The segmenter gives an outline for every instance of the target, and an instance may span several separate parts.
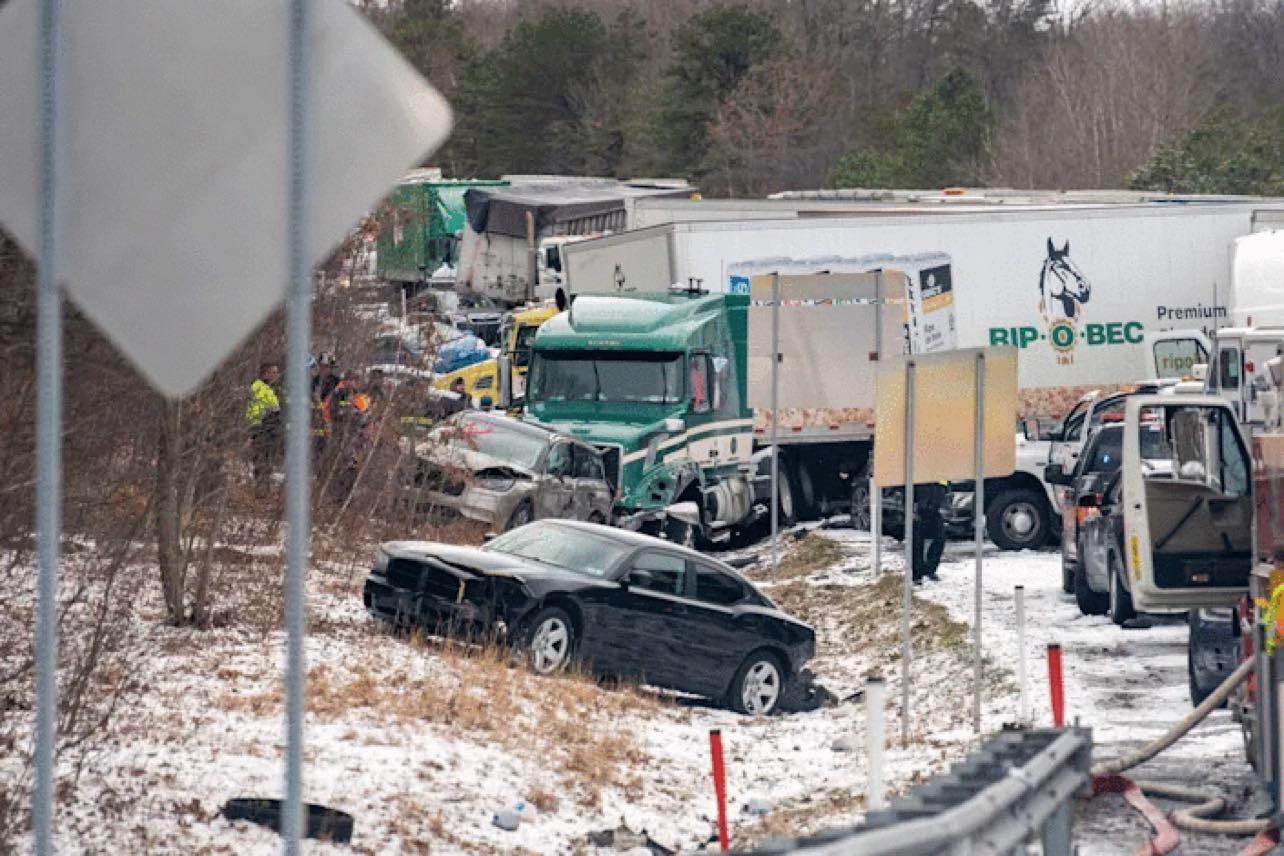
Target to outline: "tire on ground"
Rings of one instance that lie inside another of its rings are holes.
[[[1080,565],[1075,568],[1074,575],[1074,592],[1077,604],[1081,612],[1085,615],[1102,615],[1106,613],[1108,608],[1108,593],[1097,593],[1089,587],[1083,567]]]
[[[1030,488],[1019,487],[1000,490],[986,508],[986,527],[988,536],[1000,549],[1007,550],[1035,549],[1041,547],[1047,542],[1051,525],[1051,513],[1046,497],[1040,492]],[[1019,522],[1018,515],[1024,512],[1032,517],[1031,525],[1027,531],[1021,531],[1015,524]]]
[[[1121,625],[1136,616],[1130,592],[1124,587],[1118,562],[1112,554],[1108,557],[1108,614],[1114,624]]]
[[[564,669],[573,657],[576,643],[575,625],[568,613],[559,606],[547,606],[537,612],[526,624],[521,637],[521,646],[523,657],[532,671],[542,675],[553,674]],[[564,641],[558,644],[557,635],[564,635]],[[551,638],[544,639],[541,633],[549,633]],[[546,650],[544,642],[550,643]]]
[[[530,522],[534,519],[533,508],[530,500],[523,500],[514,510],[504,525],[504,531],[507,531]]]
[[[726,706],[739,713],[749,715],[769,715],[778,711],[786,690],[787,672],[780,657],[769,650],[761,649],[750,654],[737,671],[731,683],[725,702]],[[746,685],[751,681],[765,681],[774,680],[775,695],[768,702],[765,682],[757,706],[746,701],[745,695],[755,696],[746,691]],[[769,674],[774,668],[774,679]]]

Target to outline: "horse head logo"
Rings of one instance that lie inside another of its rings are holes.
[[[1043,264],[1039,280],[1040,300],[1040,310],[1046,322],[1052,324],[1061,319],[1066,319],[1073,323],[1078,321],[1084,304],[1090,300],[1091,285],[1070,258],[1070,245],[1068,241],[1058,250],[1050,237],[1047,241],[1047,256]]]

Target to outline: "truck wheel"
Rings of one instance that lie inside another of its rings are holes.
[[[791,463],[790,470],[793,477],[795,488],[794,495],[797,518],[804,520],[813,519],[818,513],[814,483],[806,464],[801,461]]]
[[[872,524],[872,518],[870,506],[870,493],[867,480],[862,479],[855,482],[851,488],[850,511],[851,528],[862,531],[870,531]]]
[[[1077,604],[1081,612],[1085,615],[1102,615],[1106,613],[1109,605],[1108,601],[1109,593],[1098,593],[1092,590],[1088,584],[1084,568],[1080,565],[1074,569],[1074,592]]]
[[[987,534],[1000,549],[1011,551],[1040,548],[1047,541],[1050,524],[1050,512],[1046,498],[1031,488],[1014,488],[1002,491],[989,503],[986,513]]]
[[[778,477],[778,495],[777,500],[778,510],[778,522],[781,527],[791,526],[797,521],[797,508],[795,503],[793,487],[789,472],[788,459],[782,458],[780,462]]]

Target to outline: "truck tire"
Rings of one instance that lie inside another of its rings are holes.
[[[987,535],[1002,550],[1015,551],[1042,547],[1047,541],[1051,523],[1051,515],[1047,500],[1042,494],[1030,488],[1012,488],[1001,491],[988,505],[986,512]]]
[[[780,455],[778,462],[778,494],[777,501],[779,526],[782,528],[793,525],[797,520],[798,511],[795,498],[796,493],[791,475],[791,461],[786,455]]]
[[[1106,613],[1109,605],[1109,593],[1097,593],[1089,587],[1084,570],[1081,565],[1074,569],[1074,592],[1077,604],[1081,612],[1085,615],[1102,615]]]
[[[805,461],[789,461],[791,465],[789,468],[793,477],[795,509],[797,518],[801,520],[812,520],[818,512],[814,482]]]
[[[872,524],[870,504],[870,493],[867,480],[859,479],[852,484],[850,498],[850,520],[852,528],[859,531],[870,531]]]

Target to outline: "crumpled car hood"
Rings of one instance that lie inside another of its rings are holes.
[[[416,446],[416,456],[445,468],[464,470],[475,473],[494,468],[506,469],[529,478],[535,475],[534,471],[513,462],[471,449],[447,446],[434,442],[425,442]]]

